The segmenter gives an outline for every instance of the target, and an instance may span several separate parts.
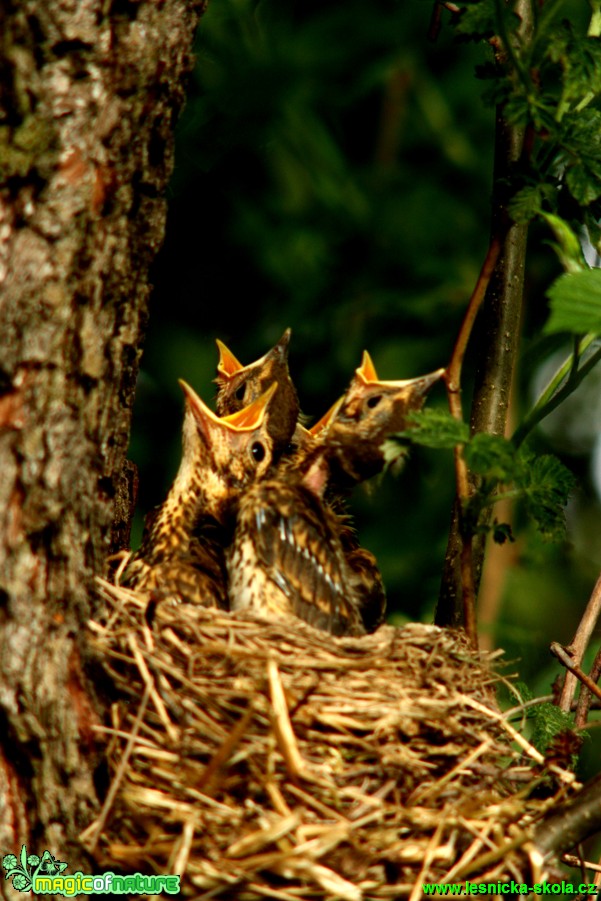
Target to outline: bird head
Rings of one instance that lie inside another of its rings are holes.
[[[230,415],[253,403],[271,384],[276,384],[278,389],[267,414],[267,428],[274,441],[276,454],[288,444],[295,429],[299,413],[299,404],[296,390],[291,379],[288,367],[288,352],[291,330],[287,329],[277,343],[262,357],[253,363],[243,366],[225,344],[218,339],[217,344],[220,356],[217,368],[217,378],[218,392],[216,404],[219,415],[224,416]]]
[[[267,427],[269,409],[277,389],[275,382],[251,403],[236,412],[224,417],[219,417],[207,406],[187,383],[180,380],[185,399],[182,466],[187,468],[189,481],[198,481],[205,513],[220,521],[223,513],[237,497],[243,488],[252,481],[264,477],[270,469],[273,459],[273,441]]]
[[[357,369],[345,394],[313,428],[318,430],[319,439],[329,447],[332,456],[352,483],[361,481],[381,471],[385,462],[383,448],[384,441],[390,436],[406,428],[408,414],[421,408],[430,389],[443,375],[445,369],[440,369],[427,375],[412,379],[389,381],[379,379],[374,365],[368,352],[364,351],[361,366]]]

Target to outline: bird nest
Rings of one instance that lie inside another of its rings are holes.
[[[91,622],[92,644],[108,677],[114,702],[110,727],[102,727],[111,781],[103,811],[83,837],[100,862],[116,871],[180,874],[183,896],[196,898],[277,899],[288,901],[341,898],[350,901],[422,897],[422,883],[533,879],[527,848],[532,825],[564,793],[572,775],[559,770],[551,779],[540,757],[496,706],[490,661],[475,658],[461,634],[427,625],[385,626],[363,638],[334,638],[299,621],[271,621],[183,604],[163,603],[150,612],[143,596],[102,582],[99,588],[108,612],[103,622]],[[532,787],[547,779],[547,800],[528,800]]]

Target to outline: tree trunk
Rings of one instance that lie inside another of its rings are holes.
[[[125,457],[133,398],[149,296],[148,270],[163,239],[166,209],[164,191],[172,168],[174,124],[184,98],[183,80],[192,63],[191,47],[204,0],[9,0],[0,7],[0,727],[0,849],[18,854],[24,842],[38,855],[47,848],[74,869],[83,856],[76,838],[95,810],[93,726],[100,712],[84,674],[86,622],[90,614],[93,580],[110,548],[126,543],[133,482]]]

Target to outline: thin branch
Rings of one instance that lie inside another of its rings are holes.
[[[455,16],[462,10],[457,4],[443,0],[434,0],[434,2],[427,34],[428,40],[435,42],[438,38],[441,27],[441,12],[444,7]]]
[[[596,583],[575,635],[569,646],[572,654],[572,662],[578,666],[581,664],[593,631],[601,614],[601,575]],[[570,711],[577,682],[576,675],[567,671],[558,705],[565,713]]]
[[[581,859],[573,855],[565,854],[561,857],[563,862],[570,866],[581,867],[583,863],[586,869],[596,872],[601,872],[601,865],[593,863],[589,861],[581,861]]]
[[[450,361],[445,374],[449,408],[453,417],[459,421],[463,421],[463,413],[461,399],[461,372],[469,339],[479,310],[483,302],[501,251],[501,240],[495,235],[491,241],[456,341]],[[460,560],[462,595],[463,623],[469,639],[475,648],[478,644],[475,610],[475,592],[472,562],[472,537],[463,526],[461,512],[459,516]],[[468,470],[461,446],[456,446],[455,451],[455,468],[457,491],[457,501],[460,512],[471,496],[471,489]]]
[[[463,420],[460,393],[461,373],[467,347],[478,312],[484,300],[491,279],[501,251],[501,240],[496,234],[492,238],[477,281],[469,301],[465,316],[458,334],[451,358],[445,374],[445,379],[449,396],[449,406],[452,414],[456,419]]]
[[[597,776],[582,789],[575,798],[555,809],[538,823],[534,832],[534,844],[538,851],[543,855],[560,853],[573,847],[596,832],[601,828],[601,776]]]
[[[556,642],[552,642],[550,646],[551,653],[558,658],[563,665],[596,696],[601,699],[601,689],[596,684],[578,665],[574,663],[568,650]]]
[[[584,728],[590,710],[592,705],[592,693],[584,685],[580,691],[575,716],[575,728]],[[601,676],[601,647],[595,658],[588,677],[596,684]]]

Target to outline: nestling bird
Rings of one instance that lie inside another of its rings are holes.
[[[355,485],[381,472],[385,463],[383,444],[388,437],[406,428],[408,414],[421,408],[430,389],[442,376],[445,370],[440,369],[421,377],[406,380],[388,381],[379,380],[374,365],[368,352],[364,351],[362,365],[357,369],[345,394],[325,416],[325,426],[322,421],[312,428],[318,431],[318,441],[325,446],[331,469],[330,485],[337,491],[347,492]]]
[[[141,547],[133,556],[119,583],[131,588],[151,592],[156,600],[170,597],[207,606],[227,607],[225,566],[223,545],[240,493],[249,482],[266,474],[271,464],[273,442],[267,430],[269,407],[276,390],[275,384],[242,410],[220,419],[203,402],[187,383],[180,381],[185,397],[182,457],[178,472],[165,500],[148,520]]]
[[[382,577],[374,554],[360,545],[350,516],[347,511],[345,498],[333,486],[326,448],[322,448],[327,477],[321,497],[329,512],[330,520],[342,547],[350,573],[349,580],[359,605],[359,610],[365,631],[371,633],[383,622],[386,610],[386,595]],[[342,397],[315,425],[308,429],[298,424],[292,439],[291,450],[281,458],[276,467],[278,474],[284,479],[291,474],[307,465],[306,460],[314,456],[318,448],[322,446],[320,438],[342,401]]]
[[[386,594],[375,556],[360,545],[345,510],[345,498],[356,484],[380,472],[385,463],[383,445],[386,438],[405,427],[407,414],[422,407],[428,389],[444,374],[442,369],[418,379],[395,381],[380,381],[370,356],[365,350],[361,366],[356,371],[347,391],[310,430],[305,430],[299,426],[295,435],[297,447],[295,456],[282,458],[279,468],[283,470],[299,467],[304,456],[313,454],[316,447],[321,447],[329,470],[323,499],[335,517],[332,522],[343,549],[351,577],[352,588],[357,599],[364,627],[367,632],[373,632],[384,619],[386,608]]]
[[[219,388],[216,400],[217,411],[220,416],[232,414],[257,398],[273,383],[277,383],[278,389],[270,407],[268,429],[274,443],[274,450],[276,454],[287,446],[295,429],[299,414],[299,403],[297,393],[290,376],[288,365],[288,352],[291,330],[287,329],[275,346],[262,357],[253,363],[243,366],[223,342],[217,339],[220,356],[215,380]]]
[[[295,467],[251,485],[240,500],[238,519],[233,542],[227,553],[230,604],[232,610],[252,610],[275,617],[297,616],[316,627],[336,635],[360,635],[365,633],[360,610],[361,598],[355,586],[355,576],[348,563],[340,537],[338,516],[322,501],[330,471],[322,448],[318,448]]]

